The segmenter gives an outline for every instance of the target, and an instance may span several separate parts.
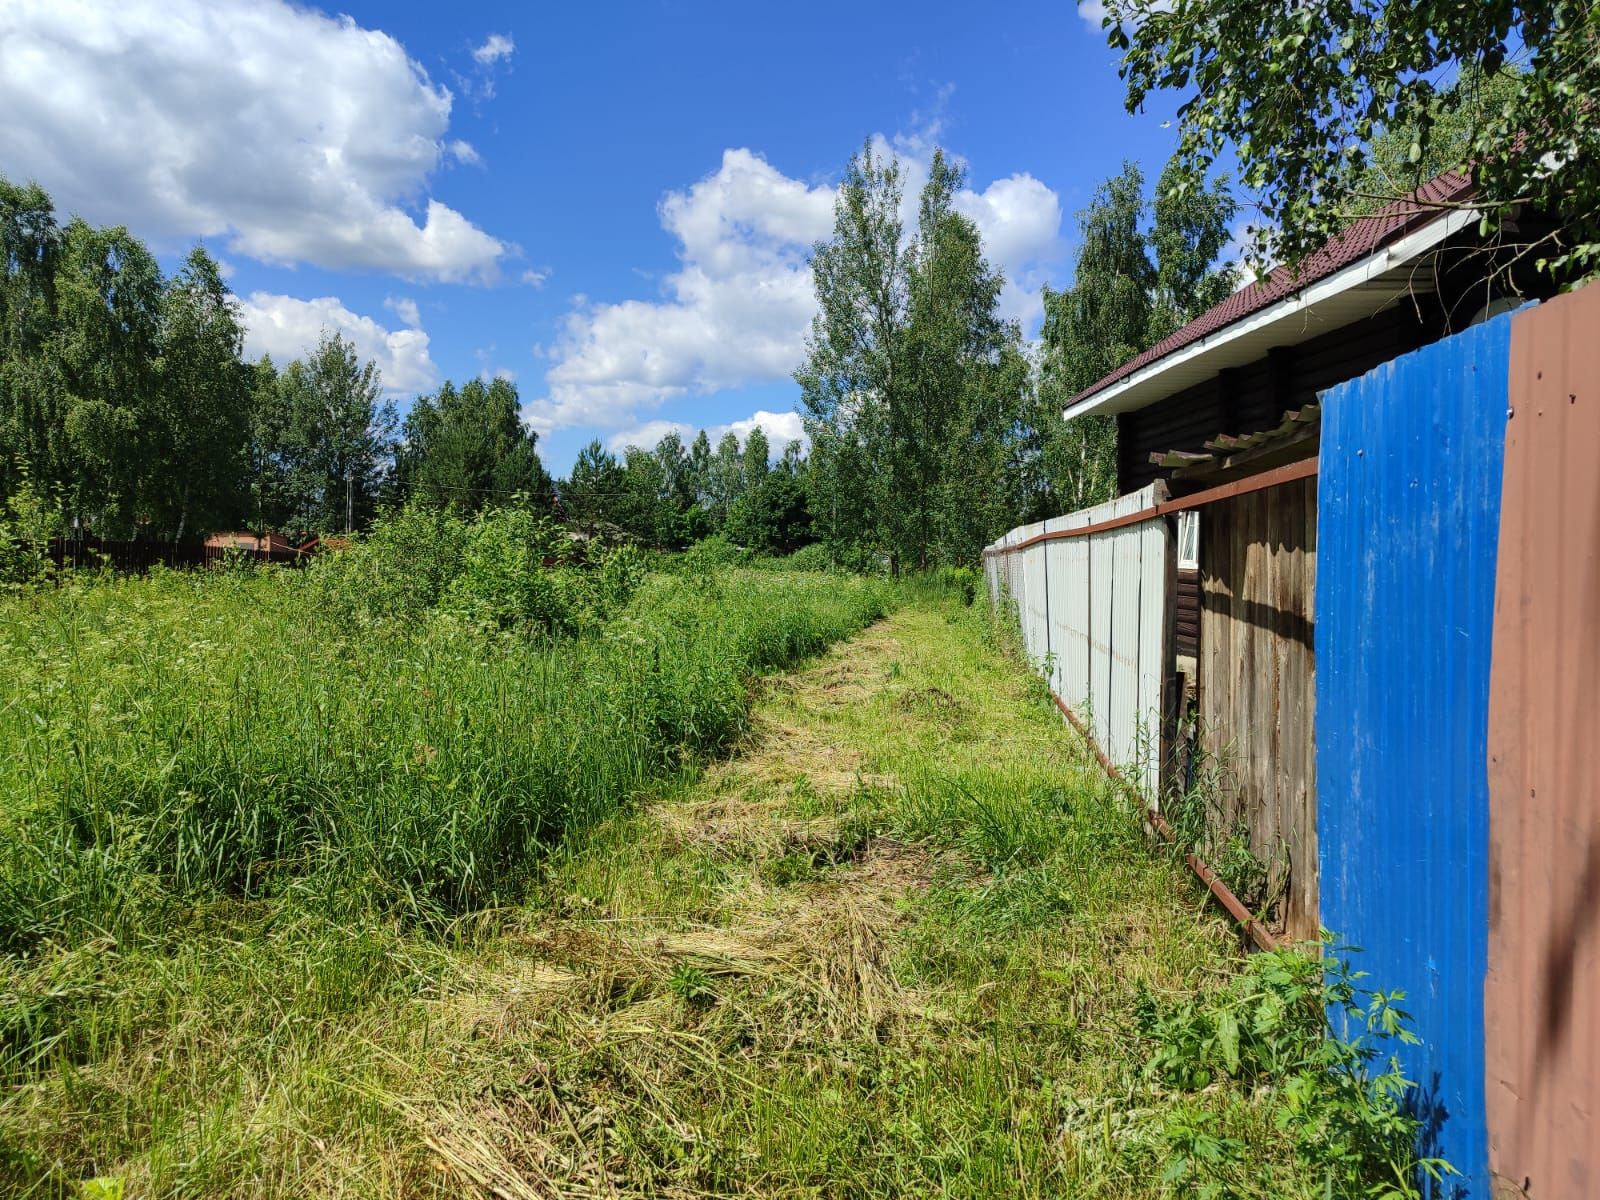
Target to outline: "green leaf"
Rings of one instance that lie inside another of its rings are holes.
[[[1239,1042],[1239,1025],[1233,1012],[1230,1010],[1223,1013],[1218,1023],[1218,1040],[1227,1070],[1230,1075],[1237,1075],[1240,1067]]]

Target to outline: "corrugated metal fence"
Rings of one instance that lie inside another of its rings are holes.
[[[1485,1195],[1486,1145],[1483,1091],[1482,990],[1485,956],[1488,798],[1484,764],[1493,600],[1511,316],[1507,315],[1394,361],[1324,394],[1315,646],[1322,924],[1362,952],[1356,963],[1382,989],[1403,989],[1422,1043],[1400,1050],[1409,1077],[1419,1083],[1432,1151],[1460,1169],[1469,1195]]]
[[[1055,694],[1091,723],[1098,742],[1112,760],[1125,766],[1151,799],[1157,795],[1163,681],[1167,673],[1175,552],[1167,519],[1153,519],[1079,537],[1041,541],[1007,552],[1044,534],[1082,528],[1149,509],[1166,497],[1165,485],[1159,483],[1093,508],[1012,530],[987,549],[984,560],[991,596],[997,603],[1007,597],[1016,607],[1027,653],[1042,670],[1048,665],[1050,685]]]
[[[1488,721],[1489,915],[1485,1045],[1490,1168],[1511,1194],[1537,1198],[1600,1195],[1600,833],[1600,689],[1600,470],[1600,287],[1595,285],[1514,317]]]
[[[292,548],[266,550],[233,548],[208,544],[197,540],[177,543],[163,541],[106,539],[90,537],[52,538],[48,545],[48,555],[57,568],[81,567],[95,569],[103,568],[122,573],[143,574],[158,566],[180,569],[219,565],[233,557],[252,559],[259,562],[293,566],[304,566],[309,560],[309,554]]]

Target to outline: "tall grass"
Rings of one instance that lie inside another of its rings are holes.
[[[0,602],[0,950],[23,953],[42,942],[156,936],[194,898],[301,893],[326,911],[393,911],[428,923],[518,898],[550,842],[593,821],[648,784],[725,747],[745,728],[748,677],[816,651],[882,614],[887,593],[864,581],[732,571],[691,579],[654,578],[613,618],[571,638],[462,618],[456,610],[406,613],[404,620],[354,622],[324,572],[225,575],[159,573],[147,579],[81,583]]]

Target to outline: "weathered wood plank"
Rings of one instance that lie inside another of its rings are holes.
[[[1226,761],[1231,778],[1215,817],[1221,834],[1242,818],[1254,853],[1276,870],[1275,883],[1289,875],[1279,915],[1294,939],[1315,937],[1318,928],[1315,829],[1316,813],[1312,635],[1316,513],[1314,479],[1216,504],[1202,516],[1199,709],[1204,749]]]

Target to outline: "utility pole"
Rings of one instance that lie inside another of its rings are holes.
[[[353,521],[353,472],[347,463],[346,480],[346,532],[347,536],[352,533]]]

